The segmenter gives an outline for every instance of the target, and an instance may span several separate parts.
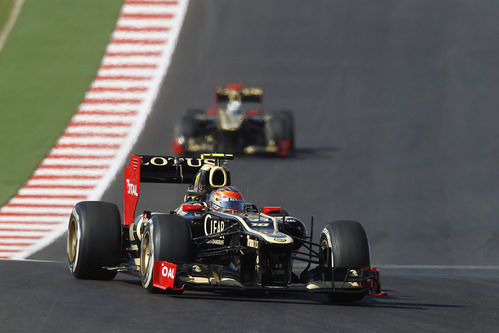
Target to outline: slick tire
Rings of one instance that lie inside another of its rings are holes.
[[[348,269],[356,269],[370,266],[370,254],[368,240],[365,230],[359,222],[343,220],[327,223],[324,227],[321,233],[320,240],[320,245],[329,247],[331,253],[328,264],[335,269],[334,280],[343,280],[348,273]],[[335,302],[350,302],[362,299],[366,293],[348,293],[344,294],[336,293],[330,295],[330,299]]]
[[[150,292],[159,292],[161,290],[153,286],[153,270],[154,262],[159,260],[179,264],[192,261],[193,254],[191,228],[188,221],[181,217],[175,215],[159,214],[152,216],[151,222],[147,225],[142,238],[140,249],[140,274],[142,286]],[[170,293],[180,293],[173,291],[166,291]]]
[[[289,140],[290,140],[291,144],[291,152],[293,152],[295,148],[295,144],[294,125],[294,117],[292,112],[287,110],[283,110],[277,112],[281,118],[284,124],[284,137]]]
[[[71,214],[68,226],[67,245],[67,251],[68,265],[71,272],[76,278],[83,279],[88,279],[105,280],[114,278],[117,272],[104,269],[105,266],[119,266],[121,255],[121,242],[122,236],[120,215],[117,206],[111,203],[93,201],[77,202]]]

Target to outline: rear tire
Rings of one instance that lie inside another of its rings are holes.
[[[121,252],[121,240],[122,236],[120,215],[117,206],[111,203],[92,201],[78,202],[74,208],[70,217],[68,226],[67,247],[68,265],[70,270],[75,277],[81,279],[89,279],[104,280],[114,278],[117,272],[108,270],[101,268],[104,266],[117,266],[120,264]]]
[[[278,111],[278,113],[283,120],[284,124],[285,133],[285,137],[290,140],[291,144],[290,148],[293,153],[295,149],[294,127],[294,117],[292,112],[287,110],[281,110],[283,111]]]
[[[270,122],[267,135],[269,139],[273,140],[278,147],[277,155],[281,157],[286,157],[293,154],[295,148],[294,131],[294,121],[293,114],[289,111],[278,111],[274,112]]]
[[[330,257],[326,265],[335,268],[334,281],[343,280],[348,273],[349,275],[349,269],[357,269],[370,266],[370,254],[368,241],[366,233],[364,229],[360,223],[356,221],[348,221],[344,220],[327,223],[321,233],[320,242],[320,246],[324,245],[330,248]],[[335,293],[330,295],[330,299],[335,302],[353,302],[361,299],[367,294],[362,292],[360,293]]]
[[[155,260],[166,261],[177,264],[191,262],[193,254],[191,229],[188,221],[181,217],[173,215],[159,214],[152,216],[152,221],[146,226],[141,243],[140,250],[140,273],[142,285],[150,292],[157,292],[161,290],[153,286],[153,268]],[[173,293],[180,293],[173,291],[169,291]]]

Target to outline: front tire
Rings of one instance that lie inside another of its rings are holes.
[[[321,233],[320,241],[320,245],[330,248],[330,256],[326,260],[325,265],[335,268],[333,280],[340,281],[345,279],[347,274],[350,274],[350,270],[355,270],[370,266],[370,254],[368,241],[366,232],[360,223],[356,221],[348,221],[344,220],[327,223]],[[359,292],[351,293],[334,293],[329,296],[331,300],[337,302],[351,302],[359,300],[365,296],[367,292],[359,290]]]
[[[75,277],[81,279],[92,279],[101,280],[112,279],[116,275],[116,271],[107,270],[102,267],[107,266],[119,266],[121,255],[121,240],[122,236],[120,215],[117,206],[111,203],[92,201],[78,202],[73,209],[68,225],[67,248],[68,265],[70,270]]]
[[[146,226],[141,243],[140,250],[140,273],[142,285],[150,292],[156,292],[161,290],[153,286],[154,274],[153,266],[155,261],[166,261],[177,264],[188,262],[192,261],[192,237],[190,227],[188,221],[181,217],[173,215],[159,214],[152,216],[151,222]]]

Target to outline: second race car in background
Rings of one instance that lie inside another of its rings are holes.
[[[290,156],[294,150],[294,120],[293,115],[290,111],[284,110],[274,112],[267,114],[263,112],[263,92],[262,88],[245,87],[241,84],[233,83],[225,87],[220,87],[215,90],[215,108],[206,110],[196,109],[187,110],[177,122],[174,129],[174,136],[172,146],[175,155],[197,155],[201,153],[221,151],[237,154],[268,154],[283,157]]]

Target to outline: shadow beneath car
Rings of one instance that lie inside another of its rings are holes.
[[[288,293],[266,294],[262,293],[252,294],[223,293],[203,292],[188,290],[183,293],[185,294],[170,296],[181,299],[199,299],[219,301],[264,303],[285,304],[333,306],[356,307],[366,307],[409,310],[426,310],[430,308],[462,308],[465,306],[449,304],[424,303],[402,297],[382,296],[365,296],[362,300],[353,302],[335,302],[330,300],[326,295],[320,294],[296,293]]]
[[[290,158],[299,159],[329,159],[334,157],[335,153],[339,152],[340,148],[330,146],[332,147],[302,147],[296,148],[294,154]]]
[[[245,154],[241,155],[236,155],[236,160],[247,160],[272,159],[276,161],[280,160],[284,160],[293,159],[301,160],[308,159],[306,160],[314,159],[318,160],[325,159],[330,159],[334,157],[336,153],[340,151],[340,148],[336,147],[298,147],[300,148],[295,148],[294,153],[287,157],[279,157],[272,154],[259,154],[249,155]]]
[[[362,302],[364,307],[386,308],[389,309],[399,309],[422,310],[426,310],[430,308],[465,308],[461,305],[449,304],[423,303],[411,297],[404,297],[382,296],[367,296]]]
[[[163,293],[165,297],[171,297],[188,300],[190,299],[219,301],[280,304],[313,305],[321,305],[351,307],[379,308],[390,309],[413,310],[426,310],[434,308],[458,309],[466,307],[461,305],[423,302],[416,298],[411,296],[395,296],[391,295],[375,296],[366,296],[362,300],[348,303],[331,301],[325,294],[321,294],[301,292],[287,292],[285,291],[272,293],[255,291],[249,292],[237,292],[231,291],[219,292],[196,290],[186,290],[180,295],[174,295]],[[117,280],[121,283],[138,286],[136,288],[142,288],[140,280],[130,277]],[[384,290],[391,294],[393,290]],[[145,295],[149,293],[144,290]]]

